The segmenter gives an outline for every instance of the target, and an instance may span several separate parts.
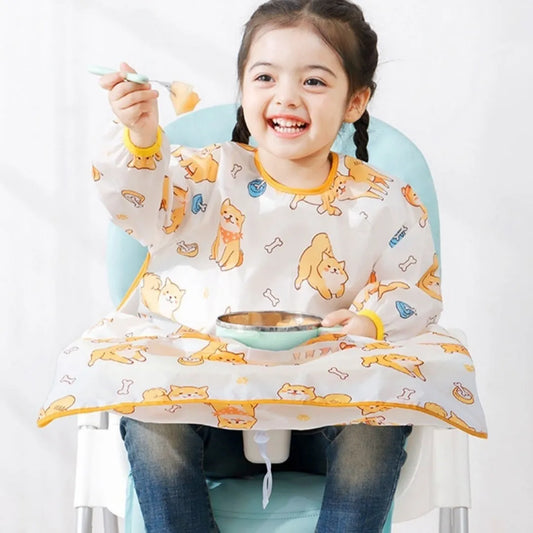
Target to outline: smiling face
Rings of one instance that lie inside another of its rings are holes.
[[[265,168],[276,167],[275,161],[284,160],[308,166],[320,166],[327,162],[331,146],[343,121],[353,122],[361,116],[368,100],[367,91],[360,91],[349,99],[349,82],[339,57],[309,25],[300,26],[268,29],[257,34],[253,41],[244,67],[242,83],[242,104],[248,129],[257,142],[259,156]]]

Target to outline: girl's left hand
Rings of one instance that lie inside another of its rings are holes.
[[[366,337],[377,339],[377,331],[374,322],[369,318],[352,312],[347,309],[341,309],[327,314],[322,321],[322,326],[326,327],[339,326],[343,326],[342,333]]]

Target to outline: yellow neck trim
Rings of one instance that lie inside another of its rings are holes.
[[[338,167],[338,154],[334,152],[330,152],[331,160],[331,168],[325,181],[319,186],[311,189],[297,188],[293,188],[285,185],[279,182],[269,175],[262,165],[257,151],[255,151],[254,158],[255,165],[263,178],[269,185],[279,191],[293,194],[308,195],[320,194],[328,190],[332,184],[337,173]]]

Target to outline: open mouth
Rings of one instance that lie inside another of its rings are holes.
[[[300,120],[295,119],[273,118],[268,120],[269,124],[276,132],[286,134],[296,134],[301,132],[305,130],[309,125],[308,123]]]

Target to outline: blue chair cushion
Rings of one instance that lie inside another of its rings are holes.
[[[319,515],[324,487],[324,476],[295,472],[275,472],[273,478],[273,489],[267,509],[262,509],[262,489],[263,475],[246,478],[228,478],[209,482],[211,503],[215,517],[221,533],[309,533],[314,532]],[[127,494],[125,528],[125,533],[145,533],[144,523],[136,495],[132,478],[130,474]],[[382,533],[391,533],[392,510],[384,528]]]

